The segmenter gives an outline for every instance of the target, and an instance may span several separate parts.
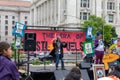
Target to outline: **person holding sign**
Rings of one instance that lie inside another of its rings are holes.
[[[104,53],[104,43],[102,37],[102,36],[98,31],[97,36],[98,37],[95,41],[95,51],[96,61],[95,59],[96,62],[94,63],[98,64],[102,64],[103,62],[102,61]]]
[[[63,54],[63,47],[66,47],[68,45],[66,43],[62,43],[61,41],[61,37],[59,36],[57,36],[56,41],[53,42],[53,44],[55,51],[56,58],[56,62],[55,67],[56,65],[56,70],[58,70],[59,59],[60,61],[61,59],[61,66],[62,70],[66,69],[64,67]]]

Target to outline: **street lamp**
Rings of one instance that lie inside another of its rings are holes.
[[[104,31],[106,20],[105,20],[108,15],[105,15],[103,18],[104,21],[103,26],[103,41],[104,39]]]

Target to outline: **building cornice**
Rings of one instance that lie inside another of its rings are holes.
[[[17,7],[9,6],[0,6],[0,11],[21,11],[26,12],[30,12],[30,8],[26,7],[22,7],[16,6]]]

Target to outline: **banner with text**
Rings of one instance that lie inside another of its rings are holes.
[[[36,51],[51,51],[53,47],[52,48],[52,43],[56,36],[60,36],[62,41],[62,42],[66,42],[67,43],[67,47],[65,48],[64,49],[65,52],[70,51],[74,52],[74,51],[78,50],[76,51],[81,51],[82,50],[81,46],[81,42],[84,42],[86,38],[85,39],[86,35],[85,32],[77,32],[63,31],[57,31],[43,30],[25,30],[25,32],[32,32],[36,33],[36,42],[37,40],[36,45]]]

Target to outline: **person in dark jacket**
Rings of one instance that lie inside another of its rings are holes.
[[[12,53],[11,46],[6,42],[0,42],[0,80],[21,80],[19,78],[20,76],[17,68],[15,64],[10,58],[10,57]]]
[[[64,70],[65,69],[64,66],[63,55],[64,57],[63,51],[63,47],[66,47],[68,45],[65,43],[61,42],[61,40],[60,36],[57,36],[56,41],[53,42],[53,46],[55,50],[55,54],[56,60],[55,59],[56,62],[55,67],[56,65],[56,70],[58,70],[59,59],[60,61],[61,59],[61,69]]]

